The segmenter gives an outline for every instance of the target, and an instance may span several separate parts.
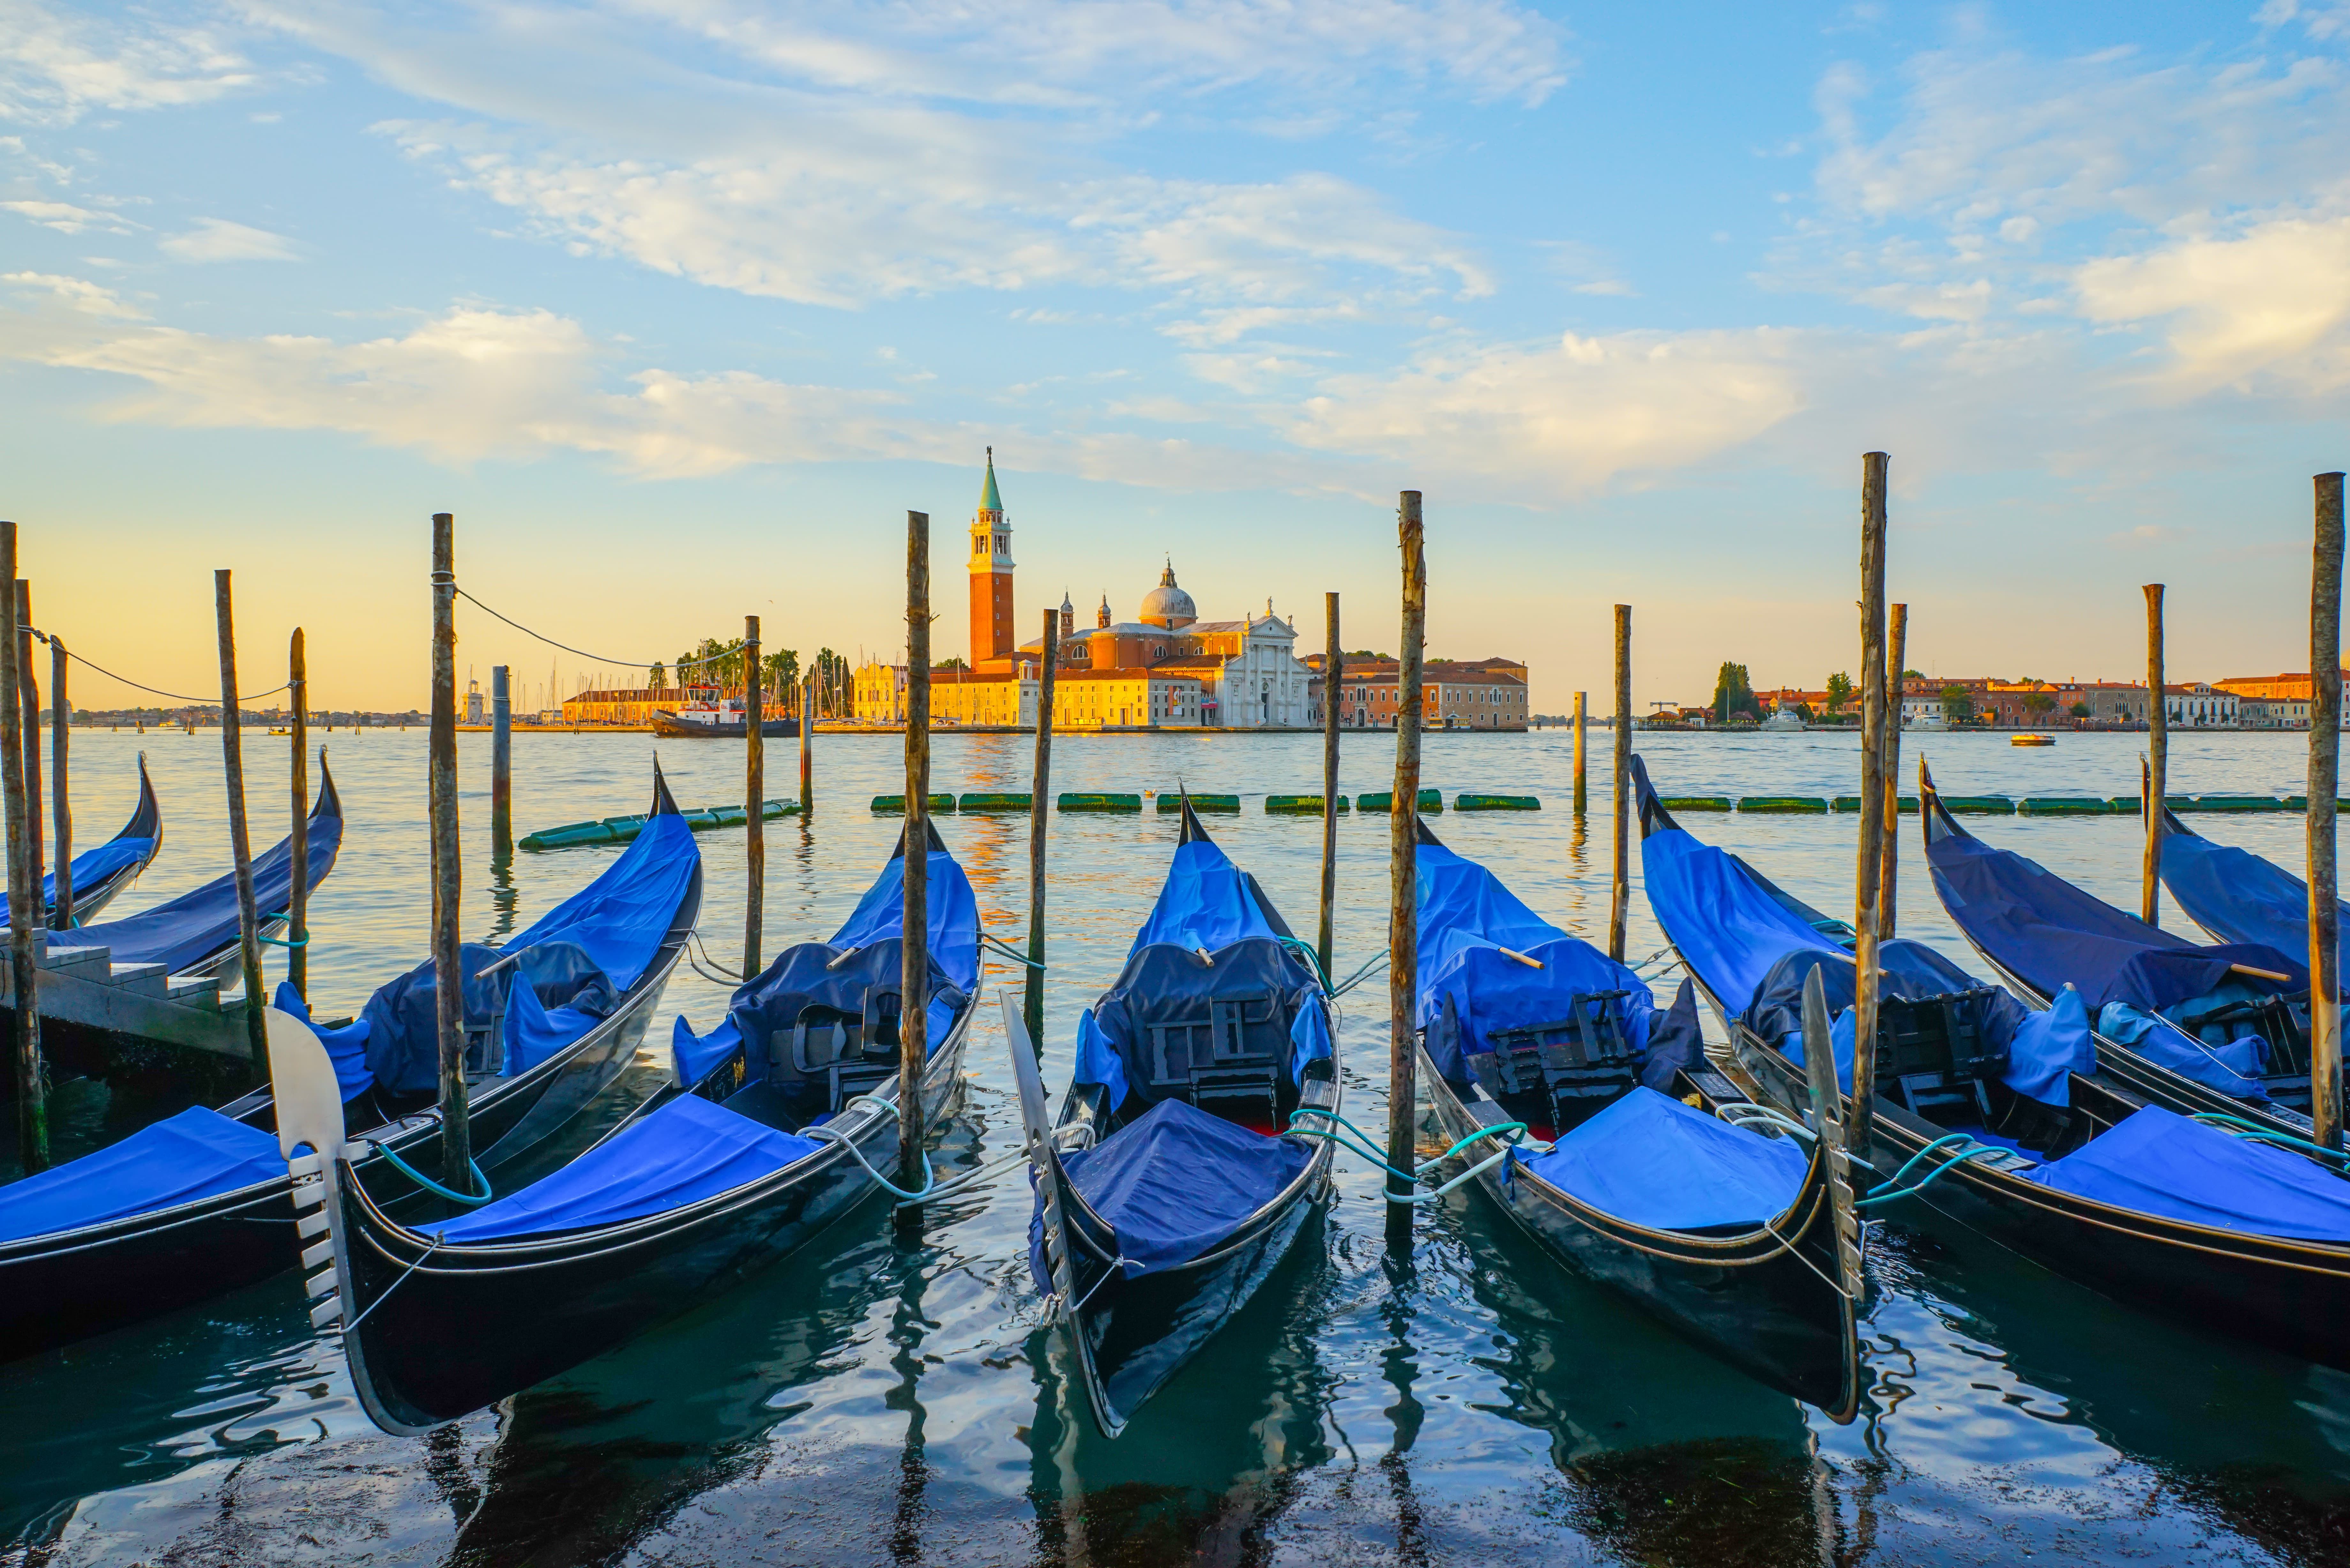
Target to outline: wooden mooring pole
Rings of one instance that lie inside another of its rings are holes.
[[[1417,911],[1416,855],[1422,722],[1426,577],[1421,492],[1405,490],[1399,496],[1399,522],[1402,582],[1396,760],[1391,811],[1390,950],[1390,1063],[1386,1192],[1391,1198],[1411,1197],[1416,1187]],[[1388,1203],[1387,1227],[1389,1241],[1409,1242],[1413,1209],[1401,1203]]]
[[[225,568],[215,571],[215,601],[223,713],[223,743],[232,857],[239,919],[241,966],[244,996],[244,1012],[253,1071],[265,1080],[269,1065],[261,950],[241,749],[241,712],[237,691],[231,572]]]
[[[2147,620],[2148,715],[2149,738],[2147,784],[2142,803],[2145,830],[2142,872],[2141,919],[2149,925],[2158,925],[2163,809],[2167,799],[2167,755],[2168,719],[2165,686],[2163,607],[2165,585],[2152,583],[2144,587]]]
[[[20,743],[23,748],[27,812],[27,846],[36,900],[32,912],[36,923],[47,924],[43,900],[39,896],[45,875],[39,702],[32,632],[34,622],[29,581],[19,577],[16,581],[19,658],[16,687],[19,703]]]
[[[1865,453],[1862,488],[1860,620],[1862,665],[1861,816],[1856,898],[1856,997],[1852,1110],[1847,1125],[1848,1147],[1856,1158],[1867,1159],[1871,1145],[1880,977],[1878,968],[1878,902],[1885,852],[1885,826],[1887,793],[1883,774],[1887,715],[1885,568],[1886,565],[1887,453]]]
[[[764,711],[761,653],[760,618],[753,614],[745,618],[744,651],[745,683],[744,711],[746,742],[746,895],[744,961],[741,971],[746,980],[759,974],[764,967],[761,958],[764,861]]]
[[[1573,774],[1572,813],[1577,818],[1584,816],[1587,809],[1586,755],[1586,692],[1579,691],[1575,693],[1573,725]]]
[[[1323,835],[1318,919],[1317,955],[1326,986],[1330,983],[1333,964],[1338,780],[1340,750],[1339,706],[1342,693],[1344,658],[1341,645],[1340,595],[1335,591],[1326,593],[1326,652],[1324,719]]]
[[[1041,1057],[1044,1040],[1047,836],[1050,819],[1050,758],[1056,682],[1058,617],[1055,609],[1045,609],[1040,652],[1035,757],[1031,793],[1029,967],[1024,973],[1024,1018],[1032,1044]]]
[[[1898,603],[1891,606],[1887,670],[1888,684],[1883,742],[1882,781],[1885,794],[1883,848],[1878,892],[1878,936],[1880,942],[1894,939],[1897,929],[1897,868],[1899,835],[1899,755],[1905,687],[1907,605]]]
[[[11,1025],[20,1165],[27,1176],[47,1169],[50,1163],[46,1096],[47,1075],[41,1052],[34,938],[39,901],[39,880],[32,876],[23,747],[15,725],[0,732],[0,799],[5,799],[6,875],[9,907],[9,956],[12,1001]],[[16,691],[23,639],[13,635],[0,639],[0,693]],[[14,522],[0,521],[0,584],[16,581],[17,531]]]
[[[899,1088],[899,1153],[898,1184],[907,1190],[921,1189],[925,1130],[920,1088],[927,1063],[928,933],[927,922],[928,802],[930,777],[930,596],[929,516],[909,510],[907,541],[908,691],[904,736],[905,796]],[[896,1210],[901,1223],[920,1224],[920,1209],[909,1207]]]
[[[48,923],[53,930],[73,929],[72,836],[68,764],[70,714],[68,679],[68,652],[61,638],[52,635],[50,643],[51,663],[51,796],[54,849],[56,859],[54,909]]]
[[[2345,541],[2344,472],[2316,474],[2311,648],[2313,684],[2307,788],[2307,877],[2309,894],[2310,1042],[2314,1142],[2336,1151],[2344,1147],[2342,1021],[2337,1001],[2340,986],[2336,817],[2343,681],[2341,672],[2341,600]]]
[[[454,1191],[474,1193],[472,1165],[460,941],[460,846],[456,728],[453,514],[432,514],[432,613],[431,716],[428,746],[429,811],[432,901],[432,948],[434,968],[443,1185]]]
[[[512,814],[512,714],[510,672],[508,666],[499,665],[492,668],[492,832],[494,855],[504,858],[513,853]]]
[[[811,669],[802,680],[800,695],[799,756],[799,802],[804,824],[812,812],[813,801],[812,776],[812,735],[816,721],[815,674]]]
[[[1631,663],[1632,607],[1619,604],[1615,607],[1615,744],[1614,749],[1611,893],[1608,926],[1608,955],[1620,964],[1625,957],[1628,908],[1628,871],[1631,812],[1629,767],[1632,732]]]
[[[289,640],[289,688],[291,763],[290,888],[287,930],[287,981],[307,1002],[307,909],[309,855],[308,834],[308,782],[307,747],[307,659],[305,632],[297,626]]]

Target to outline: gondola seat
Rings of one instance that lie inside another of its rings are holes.
[[[1620,990],[1571,995],[1563,1016],[1553,1020],[1488,1031],[1483,1043],[1491,1048],[1467,1057],[1471,1068],[1499,1104],[1532,1095],[1548,1105],[1553,1128],[1570,1127],[1627,1093],[1637,1083],[1642,1059],[1627,1034],[1625,1003],[1630,992]]]
[[[1077,1080],[1111,1085],[1110,1106],[1138,1119],[1152,1106],[1176,1100],[1198,1107],[1222,1104],[1242,1123],[1270,1130],[1295,1105],[1308,1062],[1329,1052],[1313,981],[1301,961],[1274,940],[1259,937],[1237,940],[1210,954],[1161,942],[1145,946],[1132,955],[1116,983],[1080,1020]]]
[[[1129,1278],[1188,1263],[1206,1253],[1295,1181],[1315,1158],[1311,1147],[1299,1139],[1264,1136],[1176,1098],[1161,1099],[1114,1137],[1094,1147],[1063,1156],[1063,1168],[1089,1208],[1114,1229],[1120,1270]]]
[[[1704,1231],[1720,1226],[1746,1231],[1782,1213],[1794,1202],[1806,1174],[1810,1158],[1795,1140],[1742,1129],[1645,1086],[1637,1086],[1560,1138],[1549,1152],[1520,1160],[1524,1169],[1587,1206],[1624,1221],[1658,1231]]]
[[[838,1111],[850,1100],[896,1079],[901,1049],[903,944],[894,936],[853,948],[812,941],[786,949],[758,978],[738,992],[729,1014],[727,1049],[738,1039],[745,1045],[745,1076],[766,1084],[770,1095],[795,1106],[804,1120]],[[930,971],[929,1044],[933,1051],[945,1039],[967,996],[935,960]],[[680,1062],[722,1059],[727,1052],[681,1051]]]

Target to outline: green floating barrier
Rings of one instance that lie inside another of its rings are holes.
[[[1708,811],[1727,813],[1733,810],[1733,803],[1729,796],[1703,796],[1659,797],[1659,803],[1667,811]]]
[[[1943,795],[1940,802],[1946,810],[1955,815],[2016,815],[2016,803],[2010,797],[1996,795]]]
[[[2029,815],[2109,815],[2115,808],[2107,801],[2099,797],[2051,796],[2027,798],[2018,803],[2018,814]],[[2132,801],[2130,809],[2136,810],[2136,803]]]
[[[2307,796],[2301,794],[2285,796],[2281,804],[2281,809],[2292,812],[2306,813],[2307,807]],[[2350,799],[2337,800],[2337,811],[2350,811]],[[2131,809],[2135,810],[2135,801]]]
[[[1356,798],[1357,809],[1365,812],[1393,813],[1393,791],[1360,794]],[[1418,811],[1423,814],[1440,814],[1443,805],[1440,791],[1434,789],[1421,789],[1416,796]]]
[[[1542,808],[1538,797],[1528,795],[1509,795],[1463,793],[1455,798],[1454,809],[1460,811],[1537,811]]]
[[[1033,794],[999,792],[995,793],[965,793],[960,796],[956,809],[961,813],[987,812],[1027,812],[1033,808]]]
[[[1324,797],[1319,794],[1282,794],[1267,796],[1265,808],[1268,814],[1278,814],[1322,815],[1324,809]],[[1350,809],[1348,798],[1339,794],[1335,801],[1335,810],[1339,813],[1347,813]]]
[[[1193,794],[1189,797],[1195,812],[1229,815],[1238,815],[1242,809],[1238,794]],[[1160,791],[1156,795],[1158,812],[1161,814],[1180,814],[1184,800],[1180,791]]]
[[[1829,801],[1820,797],[1769,796],[1752,796],[1739,798],[1737,808],[1740,813],[1786,814],[1826,814],[1829,809]]]
[[[871,810],[878,814],[903,814],[906,808],[906,795],[899,794],[872,796]],[[927,810],[932,813],[951,813],[955,808],[955,795],[941,793],[927,795]]]
[[[1094,793],[1064,793],[1057,797],[1057,809],[1066,812],[1141,812],[1141,797],[1139,794]]]
[[[1834,810],[1838,813],[1858,813],[1861,805],[1861,797],[1855,795],[1841,795],[1834,798],[1833,805]],[[1915,796],[1899,796],[1898,801],[1898,810],[1906,814],[1914,815],[1919,810],[1918,798]]]
[[[590,845],[629,842],[640,833],[649,816],[638,814],[568,825],[535,833],[520,840],[517,847],[536,851]],[[691,832],[744,826],[749,816],[746,807],[730,805],[689,810],[681,813]],[[798,813],[797,804],[769,800],[763,804],[762,818],[774,819]]]
[[[2192,809],[2204,812],[2230,813],[2247,813],[2281,811],[2285,809],[2284,803],[2277,797],[2251,795],[2202,795],[2196,797]]]

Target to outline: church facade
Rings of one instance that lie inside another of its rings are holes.
[[[1278,617],[1268,598],[1264,616],[1203,622],[1189,593],[1179,587],[1170,560],[1131,621],[1117,621],[1104,595],[1093,628],[1078,628],[1066,594],[1059,608],[1054,722],[1056,727],[1212,727],[1243,729],[1305,728],[1314,723],[1313,672],[1297,657],[1295,621]],[[970,539],[970,649],[966,669],[932,671],[932,719],[946,723],[1035,725],[1040,687],[1041,638],[1017,643],[1009,525],[993,468],[991,449]],[[875,663],[857,673],[857,717],[874,722],[903,722],[903,668]]]

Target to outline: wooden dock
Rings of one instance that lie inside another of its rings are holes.
[[[161,963],[115,964],[106,946],[48,946],[45,940],[36,942],[36,993],[42,1020],[248,1060],[250,1053],[243,997],[224,1002],[218,975],[171,975]],[[16,1002],[11,976],[0,967],[0,1008],[13,1008]]]

